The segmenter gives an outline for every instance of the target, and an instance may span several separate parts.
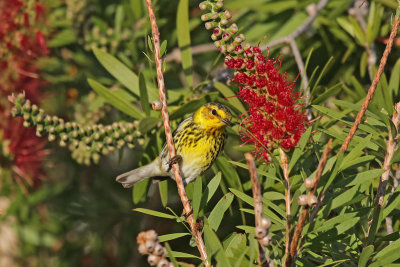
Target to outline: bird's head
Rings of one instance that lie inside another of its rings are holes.
[[[199,108],[193,115],[193,121],[198,124],[205,128],[221,128],[227,126],[232,126],[231,119],[232,119],[232,115],[229,109],[223,105],[218,103],[207,103]]]

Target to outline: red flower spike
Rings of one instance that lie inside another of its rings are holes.
[[[233,81],[240,84],[239,90],[237,95],[240,100],[246,104],[249,108],[247,115],[240,126],[241,140],[243,144],[253,144],[255,147],[253,153],[257,159],[265,163],[270,162],[271,158],[270,154],[274,148],[280,147],[283,149],[288,150],[296,146],[301,136],[305,130],[306,121],[306,117],[302,109],[302,105],[297,104],[299,97],[293,92],[294,82],[287,80],[286,74],[279,73],[281,61],[265,58],[258,47],[245,48],[244,53],[234,60],[229,56],[226,57],[225,63],[228,67],[236,70]]]

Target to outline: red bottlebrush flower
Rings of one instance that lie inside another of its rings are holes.
[[[254,144],[255,148],[254,153],[258,159],[265,162],[269,162],[271,158],[270,154],[273,149],[277,147],[287,150],[296,146],[301,136],[305,130],[306,117],[301,105],[297,104],[298,98],[293,91],[294,86],[294,82],[288,81],[286,75],[279,73],[280,60],[267,59],[261,54],[261,50],[257,47],[250,47],[245,50],[242,56],[245,60],[245,64],[233,64],[233,62],[229,62],[229,67],[234,67],[236,71],[233,80],[241,85],[237,95],[239,99],[250,107],[246,117],[240,125],[241,139],[244,144]],[[239,57],[234,62],[238,62]]]
[[[22,118],[15,119],[10,116],[9,115],[3,128],[4,129],[2,141],[9,144],[5,146],[8,155],[4,155],[9,159],[9,165],[14,174],[22,178],[31,185],[40,185],[41,180],[44,176],[44,172],[42,166],[43,162],[49,153],[49,150],[45,149],[45,145],[47,144],[47,140],[37,137],[33,128],[27,128],[23,127],[22,122],[23,122]]]

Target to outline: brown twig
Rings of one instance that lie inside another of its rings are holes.
[[[388,56],[390,53],[395,36],[396,36],[400,21],[400,18],[396,17],[388,42],[381,59],[379,67],[377,71],[374,79],[369,89],[366,97],[362,105],[361,109],[357,115],[356,119],[349,132],[341,148],[342,151],[345,152],[357,129],[365,112],[366,112],[368,106],[372,98],[378,83],[379,83],[381,76],[387,61]]]
[[[291,265],[291,261],[292,259],[289,252],[290,248],[290,234],[291,224],[290,220],[291,212],[291,197],[290,192],[289,171],[288,162],[287,157],[285,153],[282,149],[279,149],[281,159],[280,163],[283,171],[285,188],[285,193],[286,215],[286,234],[285,245],[286,243],[285,252],[285,262],[284,266],[288,267],[289,266]]]
[[[389,179],[391,167],[391,161],[394,154],[397,148],[397,141],[393,137],[391,127],[388,127],[388,139],[386,143],[386,152],[384,162],[382,168],[384,172],[381,176],[374,204],[374,210],[371,216],[369,225],[367,233],[367,237],[371,237],[370,236],[372,227],[374,224],[373,220],[375,219],[375,215],[379,210],[384,208],[385,204],[384,198],[388,181]],[[392,121],[395,127],[397,132],[393,134],[397,135],[398,129],[400,122],[400,102],[395,105],[394,113],[392,117]],[[367,238],[367,240],[372,240],[369,238]]]
[[[297,246],[304,226],[305,220],[309,210],[309,206],[308,205],[303,208],[303,209],[298,221],[293,237],[290,249],[290,254],[292,259],[295,259],[297,253]],[[333,140],[331,139],[330,139],[324,151],[316,171],[314,185],[308,193],[309,197],[310,196],[314,195],[318,186],[318,184],[322,175],[330,152],[332,148],[332,144]]]
[[[320,0],[316,6],[316,10],[315,11],[312,15],[308,17],[306,21],[290,34],[286,36],[273,41],[261,47],[259,48],[263,50],[264,50],[277,45],[284,43],[289,43],[291,39],[295,39],[308,29],[328,2],[330,0]]]
[[[383,167],[385,171],[381,176],[379,184],[375,201],[375,205],[379,205],[382,209],[384,205],[384,199],[386,188],[389,178],[391,164],[391,160],[397,147],[397,142],[393,139],[393,135],[392,131],[390,127],[388,127],[388,138],[385,157]],[[400,102],[395,105],[395,109],[394,113],[392,117],[392,121],[397,131],[399,126],[400,120]],[[397,135],[397,133],[394,134]]]
[[[152,34],[154,46],[154,50],[157,73],[157,79],[159,90],[159,94],[160,100],[163,104],[162,111],[162,116],[170,158],[176,157],[175,150],[170,126],[169,115],[167,109],[164,80],[162,69],[162,62],[160,58],[160,44],[158,27],[151,0],[146,0],[147,7],[152,28]],[[195,238],[199,252],[200,252],[201,258],[205,266],[210,266],[209,264],[205,246],[198,225],[195,221],[192,212],[191,214],[192,208],[187,197],[178,164],[177,163],[172,165],[174,176],[177,184],[178,190],[183,206],[185,212],[187,216],[187,220],[191,228],[192,234]]]
[[[250,153],[246,153],[245,156],[249,170],[251,180],[252,184],[252,189],[254,202],[255,222],[255,226],[257,227],[261,227],[261,223],[263,215],[263,206],[260,186],[257,172],[255,164],[254,158]],[[269,260],[266,255],[265,252],[264,245],[260,242],[260,238],[259,241],[259,257],[258,261],[260,266],[264,260]]]

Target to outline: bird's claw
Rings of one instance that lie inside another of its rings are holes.
[[[179,155],[175,155],[175,156],[171,158],[168,162],[168,167],[169,165],[168,172],[172,169],[172,165],[178,163],[182,160],[182,157]]]

